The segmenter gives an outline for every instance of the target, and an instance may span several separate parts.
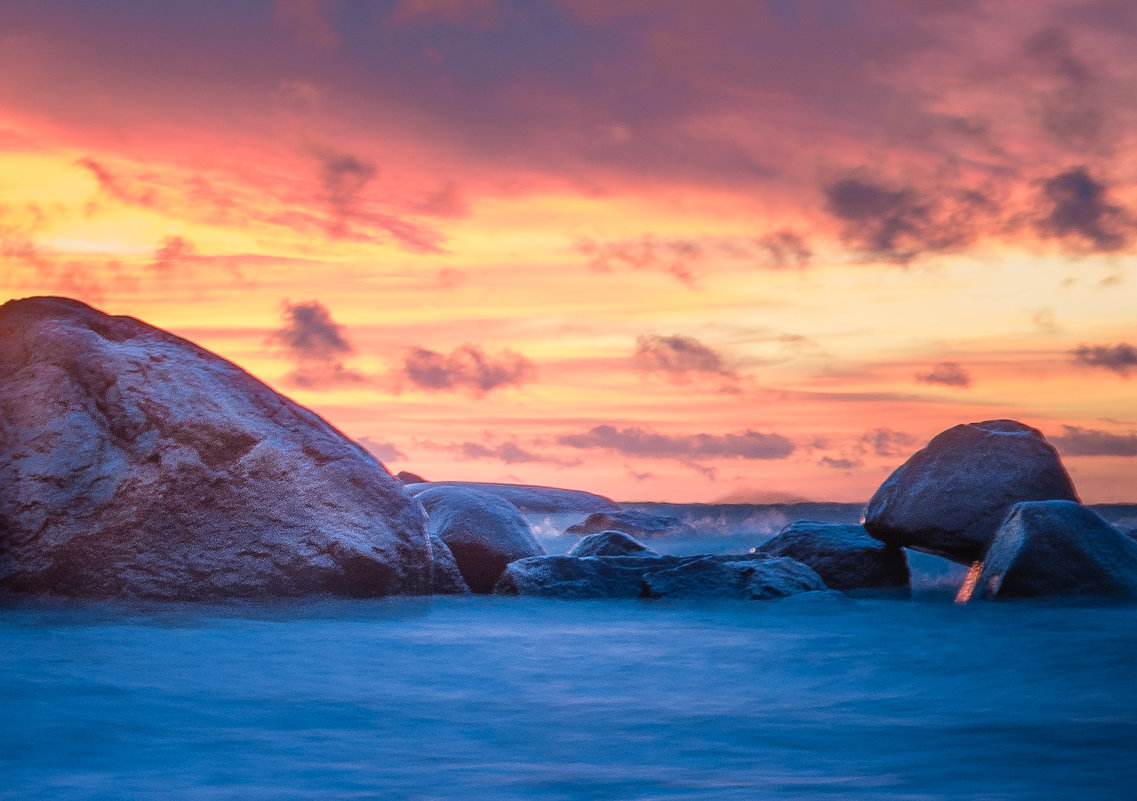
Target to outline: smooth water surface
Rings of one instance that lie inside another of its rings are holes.
[[[249,607],[141,606],[28,607],[0,609],[0,799],[536,799],[1124,799],[1137,797],[1137,608],[989,603],[960,608],[941,602],[848,602],[821,599],[758,603],[563,602],[494,598],[433,599]]]

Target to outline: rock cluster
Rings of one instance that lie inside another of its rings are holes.
[[[806,564],[820,576],[829,588],[857,595],[871,595],[910,597],[910,578],[907,560],[902,548],[885,544],[870,536],[862,526],[797,521],[757,548],[759,552],[791,558]]]

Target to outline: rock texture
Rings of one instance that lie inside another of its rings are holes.
[[[1087,596],[1137,599],[1137,543],[1119,532],[1091,510],[1070,501],[1016,503],[1001,525],[984,560],[977,584],[978,591],[984,598],[1025,598],[1055,596]]]
[[[495,583],[510,562],[527,557],[544,555],[545,551],[515,507],[498,497],[478,491],[428,484],[429,488],[416,495],[429,517],[428,530],[449,548],[466,583],[474,593],[491,593]]]
[[[110,317],[79,302],[60,298],[29,298],[0,306],[0,590],[80,597],[214,600],[330,594],[353,597],[429,593],[432,569],[423,510],[373,457],[313,413],[282,396],[231,363],[183,339],[128,317]]]
[[[695,530],[677,518],[634,511],[616,510],[593,513],[581,523],[571,526],[563,532],[567,536],[582,536],[609,531],[618,531],[640,539],[658,537],[681,536],[695,536]]]
[[[438,487],[471,490],[492,495],[510,503],[523,513],[544,514],[569,513],[590,513],[600,510],[614,510],[618,508],[614,502],[602,496],[580,491],[538,486],[450,481],[441,481],[407,485],[413,495]]]
[[[571,549],[567,555],[575,557],[598,556],[619,556],[634,555],[655,556],[659,555],[631,536],[620,531],[605,531],[586,536]]]
[[[495,585],[497,594],[579,599],[675,597],[690,598],[743,598],[778,597],[776,587],[781,587],[784,593],[826,589],[824,583],[811,569],[789,559],[774,558],[763,554],[742,555],[654,556],[599,556],[587,557],[553,556],[527,558],[511,563]],[[726,565],[720,571],[716,565]]]
[[[866,508],[864,526],[871,535],[889,544],[917,549],[967,564],[982,558],[1008,509],[1017,502],[1058,499],[1078,501],[1075,490],[1053,447],[1034,429],[1012,420],[996,420],[957,426],[940,434],[896,470],[875,493]]]
[[[799,521],[792,524],[756,549],[761,553],[792,558],[809,566],[820,576],[829,588],[857,595],[883,595],[906,598],[911,596],[909,568],[904,551],[896,546],[887,545],[869,535],[862,526]]]

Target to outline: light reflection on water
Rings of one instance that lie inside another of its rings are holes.
[[[1131,668],[1137,653],[1137,607],[1029,603],[954,605],[944,602],[760,603],[563,602],[496,598],[428,599],[222,607],[105,605],[0,609],[0,798],[7,799],[616,799],[961,799],[1120,799],[1137,787],[1137,694]]]

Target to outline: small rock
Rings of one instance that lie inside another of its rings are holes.
[[[644,544],[624,532],[616,531],[605,531],[586,536],[571,549],[567,555],[575,557],[598,556],[621,556],[634,555],[659,556],[656,552],[647,548]]]
[[[416,496],[428,514],[428,533],[437,537],[449,548],[466,583],[474,593],[485,594],[491,592],[495,583],[510,562],[527,557],[544,555],[545,551],[518,510],[508,502],[487,493],[444,486],[433,485]]]
[[[571,526],[563,533],[568,536],[581,536],[609,531],[619,531],[636,538],[670,537],[675,536],[695,536],[694,529],[677,518],[634,511],[619,510],[593,513],[581,523]]]
[[[430,540],[432,560],[432,575],[431,588],[432,594],[441,595],[469,595],[471,591],[463,578],[452,553],[446,544],[435,535],[430,535]]]
[[[888,545],[868,535],[863,526],[797,521],[756,549],[761,553],[792,558],[811,567],[831,589],[861,595],[886,595],[892,597],[909,598],[911,594],[909,569],[904,550]]]

